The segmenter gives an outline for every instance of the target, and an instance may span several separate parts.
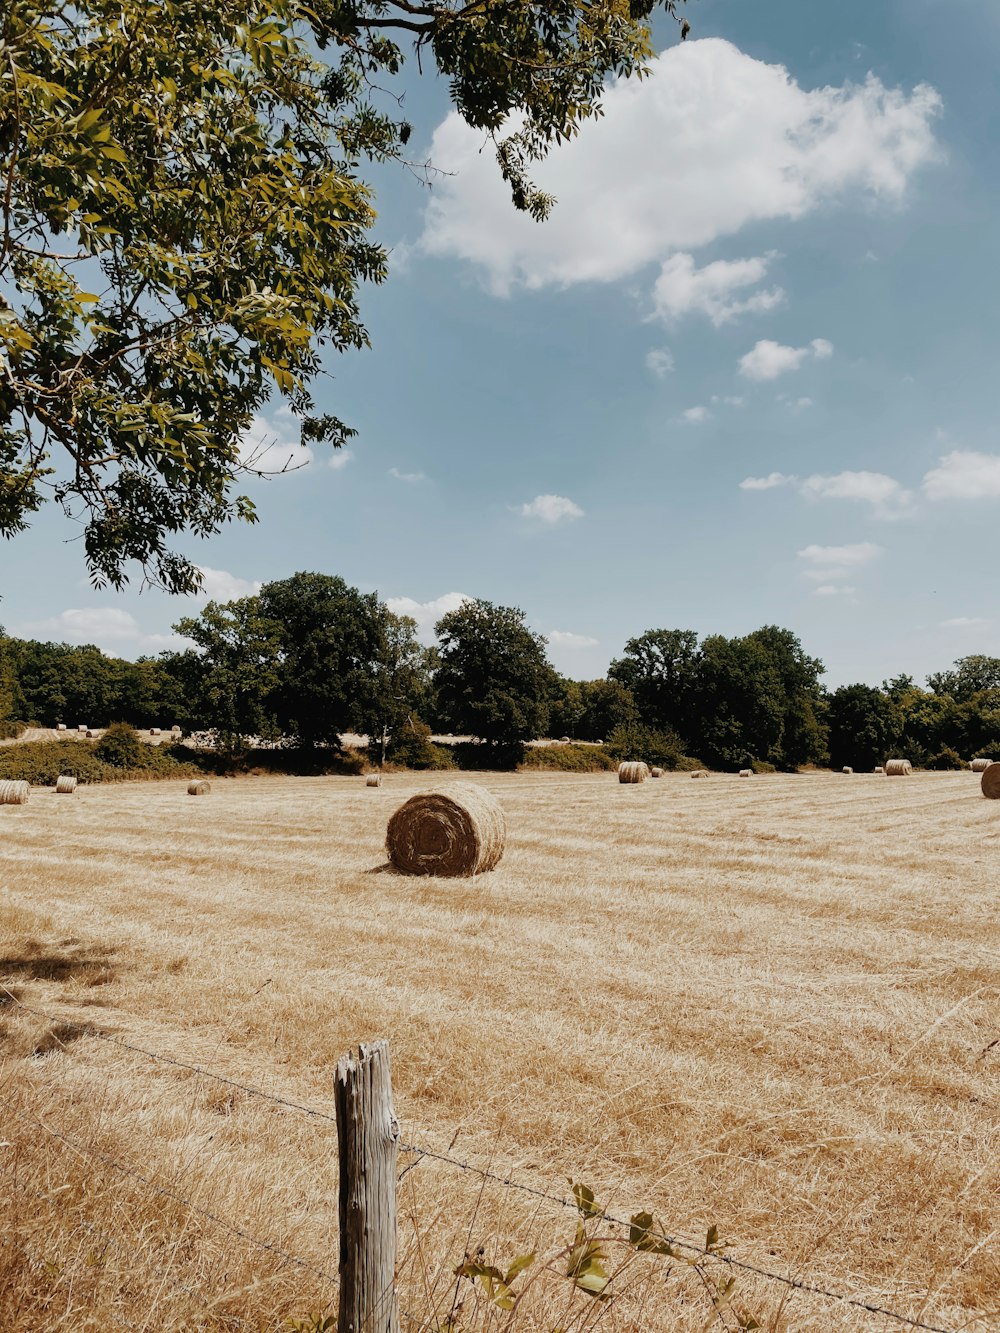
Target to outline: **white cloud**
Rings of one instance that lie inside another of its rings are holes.
[[[897,517],[908,509],[912,501],[912,494],[893,478],[887,475],[868,471],[846,471],[833,475],[812,475],[801,482],[800,491],[807,499],[842,499],[859,501],[871,504],[879,517]]]
[[[420,602],[408,597],[386,598],[386,604],[391,612],[401,616],[409,616],[417,622],[418,637],[425,642],[434,642],[434,626],[443,615],[460,607],[465,603],[474,599],[460,592],[450,592],[430,601]]]
[[[109,607],[68,608],[54,617],[12,626],[10,632],[18,637],[78,645],[93,644],[109,654],[128,657],[184,647],[189,641],[175,635],[145,633],[131,613],[121,608]]]
[[[686,314],[699,313],[706,315],[716,327],[731,321],[744,314],[765,312],[779,306],[785,298],[781,287],[756,292],[743,299],[735,299],[734,293],[760,283],[766,275],[771,255],[732,261],[718,260],[698,270],[692,255],[681,252],[673,255],[664,262],[653,290],[654,315],[665,322],[672,322]]]
[[[353,460],[354,456],[353,451],[345,447],[341,447],[332,451],[328,461],[329,468],[333,470],[338,471],[347,466]]]
[[[1000,498],[1000,456],[965,450],[954,450],[940,458],[938,467],[928,471],[923,478],[923,490],[929,500]]]
[[[700,424],[708,420],[711,414],[706,406],[699,405],[686,409],[682,414],[683,420],[691,424]]]
[[[742,396],[726,395],[712,395],[710,402],[714,405],[720,404],[739,408],[744,406],[746,401]]]
[[[773,472],[764,477],[748,477],[739,483],[739,488],[751,491],[763,491],[794,484],[799,480],[793,475],[783,474],[779,472]]]
[[[565,519],[576,519],[584,516],[584,511],[570,499],[558,495],[547,494],[537,496],[531,501],[520,506],[518,511],[522,517],[536,519],[548,525],[554,525]]]
[[[851,586],[840,586],[829,584],[824,584],[814,589],[814,595],[819,596],[848,596],[853,595],[857,590]]]
[[[313,450],[301,444],[298,431],[293,427],[289,412],[279,410],[272,421],[259,414],[255,416],[240,442],[240,461],[246,467],[256,472],[271,474],[293,471],[303,468],[313,461]]]
[[[667,348],[657,348],[647,353],[645,360],[646,367],[658,378],[662,379],[669,373],[673,372],[675,368],[675,362],[672,352]]]
[[[226,602],[253,595],[260,591],[261,582],[247,580],[223,570],[218,570],[205,566],[198,566],[202,576],[202,585],[200,590],[195,596],[208,600]]]
[[[396,479],[407,483],[414,484],[426,480],[426,474],[420,471],[412,472],[404,472],[395,466],[388,469],[388,474]]]
[[[571,632],[553,630],[546,635],[551,645],[570,648],[579,648],[596,646],[600,642],[595,638]]]
[[[604,113],[533,169],[538,183],[559,201],[543,227],[515,210],[482,135],[453,112],[436,128],[429,156],[447,173],[434,184],[419,244],[424,253],[465,259],[479,267],[493,292],[503,295],[519,284],[529,288],[624,278],[679,251],[689,252],[763,220],[801,218],[825,204],[862,191],[887,200],[900,200],[914,172],[938,154],[931,125],[942,104],[937,92],[924,84],[909,92],[888,88],[872,75],[862,84],[804,90],[781,65],[756,60],[725,40],[705,39],[672,46],[653,60],[646,80],[612,80],[603,99]]]
[[[974,628],[983,627],[991,623],[988,618],[978,617],[960,616],[940,621],[940,626],[946,628]]]
[[[769,339],[758,340],[752,350],[744,355],[739,361],[739,373],[746,378],[759,382],[772,380],[785,373],[798,370],[804,360],[812,354],[818,359],[826,359],[833,355],[833,344],[824,339],[815,339],[806,347],[795,348],[783,345]]]
[[[857,571],[882,554],[884,549],[871,541],[837,546],[823,546],[812,544],[798,551],[798,557],[805,562],[804,574],[806,578],[817,581],[821,584],[830,585],[843,578],[850,571]]]

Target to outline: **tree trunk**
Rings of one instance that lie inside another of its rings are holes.
[[[339,1144],[340,1297],[337,1333],[399,1333],[399,1313],[395,1289],[396,1233],[396,1172],[399,1129],[392,1105],[390,1062],[387,1042],[361,1046],[357,1057],[348,1055],[338,1062],[335,1078],[335,1097]]]

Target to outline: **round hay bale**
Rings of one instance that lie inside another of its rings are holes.
[[[67,727],[65,723],[58,723],[56,727],[57,731],[63,732],[67,730]]]
[[[28,800],[30,792],[29,782],[17,780],[2,780],[0,784],[0,805],[24,804]]]
[[[664,774],[664,770],[659,767],[652,767],[650,771],[650,778],[661,778]]]
[[[377,788],[382,786],[382,776],[378,773],[373,773],[366,776],[366,787],[370,787]]]
[[[909,760],[902,759],[891,759],[886,761],[885,768],[885,776],[902,776],[909,775],[912,771],[912,766]]]
[[[90,735],[89,728],[84,724],[80,724],[77,728],[78,733]]]
[[[696,770],[692,770],[690,774],[691,778],[700,779],[709,776],[708,771],[703,769]]]
[[[210,794],[211,790],[211,784],[205,780],[193,780],[189,782],[187,789],[187,794],[195,796],[200,796]]]
[[[993,762],[992,758],[978,757],[972,760],[970,765],[971,771],[981,773],[988,769]]]
[[[875,775],[884,775],[885,769],[881,766],[876,766],[873,771]]]
[[[847,766],[842,767],[842,773],[846,775],[853,775],[854,772],[853,767]]]
[[[626,761],[619,764],[618,777],[620,783],[643,783],[649,775],[649,769],[645,762],[639,761]]]
[[[568,736],[564,736],[560,738],[560,744],[569,744],[572,742]]]
[[[992,762],[982,771],[981,782],[981,789],[984,796],[991,799],[1000,799],[1000,763]]]
[[[59,775],[57,779],[55,790],[57,794],[74,794],[77,784],[77,777],[70,775]]]
[[[445,876],[470,876],[491,870],[498,864],[504,851],[507,829],[506,820],[501,806],[487,790],[473,783],[456,783],[445,788],[434,789],[414,795],[393,813],[387,827],[386,850],[392,864],[406,873]]]
[[[158,727],[153,727],[149,729],[149,734],[152,736],[157,736],[161,735],[161,729]]]
[[[743,769],[739,771],[739,777],[744,778],[749,778],[755,775],[754,774],[752,769]]]
[[[92,729],[86,729],[85,734],[87,738],[96,738],[96,731]]]

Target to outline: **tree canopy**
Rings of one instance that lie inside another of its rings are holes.
[[[257,461],[240,447],[255,413],[275,394],[288,401],[305,441],[340,444],[354,432],[335,415],[319,412],[311,389],[325,353],[368,343],[358,306],[359,285],[386,277],[386,255],[367,235],[376,215],[361,164],[377,160],[404,162],[410,131],[390,93],[380,91],[412,60],[443,75],[459,114],[491,137],[515,206],[541,219],[553,202],[530,182],[530,164],[598,112],[606,76],[640,74],[651,53],[648,19],[657,6],[673,14],[680,0],[556,0],[543,6],[521,0],[75,0],[16,0],[0,13],[0,532],[17,533],[49,497],[83,526],[86,561],[94,583],[122,586],[134,560],[149,579],[172,591],[192,591],[199,572],[174,544],[186,532],[206,536],[234,517],[253,521],[254,504],[236,490]]]

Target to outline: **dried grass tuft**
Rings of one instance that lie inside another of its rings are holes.
[[[411,874],[449,876],[470,876],[494,869],[503,855],[507,830],[506,819],[499,803],[484,787],[470,783],[457,783],[447,787],[416,794],[394,812],[387,827],[386,848],[390,861],[399,869]]]
[[[649,775],[649,769],[645,762],[639,761],[626,761],[619,764],[618,777],[620,783],[632,784],[644,782]]]

